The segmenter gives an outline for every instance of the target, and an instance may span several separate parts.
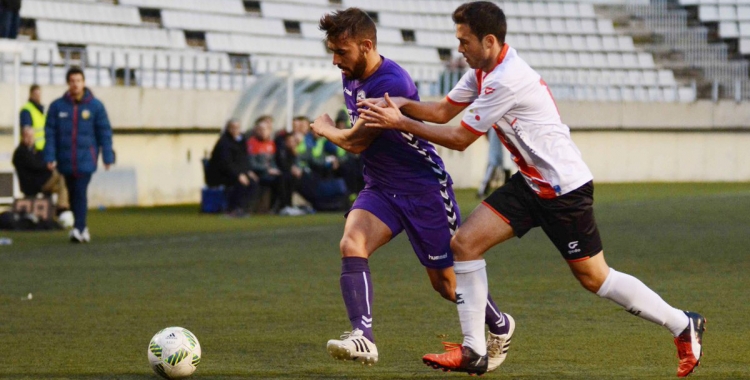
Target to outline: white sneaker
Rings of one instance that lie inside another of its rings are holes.
[[[508,333],[500,335],[496,335],[490,332],[488,333],[487,342],[488,366],[487,371],[493,371],[503,363],[506,358],[514,331],[515,327],[515,320],[508,314],[504,314],[509,324],[509,328]]]
[[[367,338],[363,336],[363,332],[359,329],[354,329],[353,331],[344,333],[339,340],[333,339],[328,341],[327,346],[327,350],[332,357],[339,360],[351,360],[360,362],[361,364],[371,366],[378,362],[378,352],[374,343]]]
[[[83,240],[83,242],[88,243],[90,242],[91,238],[88,228],[86,227],[81,234],[81,236]]]
[[[81,233],[77,228],[73,228],[70,232],[69,235],[70,241],[74,243],[83,243],[84,239]]]

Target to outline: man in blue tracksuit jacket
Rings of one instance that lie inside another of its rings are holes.
[[[86,225],[87,203],[87,189],[92,175],[96,170],[99,153],[101,152],[106,171],[116,159],[112,147],[112,130],[103,104],[93,96],[92,92],[85,87],[85,79],[83,71],[77,67],[73,67],[65,74],[69,89],[61,98],[54,101],[49,107],[45,127],[45,135],[44,158],[50,170],[55,168],[64,175],[69,192],[71,208],[75,218],[74,228],[70,232],[70,241],[79,243],[90,242],[90,234]]]

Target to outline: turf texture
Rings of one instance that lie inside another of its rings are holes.
[[[350,329],[338,284],[340,265],[338,245],[345,221],[339,213],[286,218],[267,215],[238,219],[199,214],[194,206],[92,210],[88,218],[94,241],[87,245],[70,245],[64,232],[34,233],[0,232],[14,241],[11,246],[0,246],[0,379],[156,379],[147,362],[146,349],[152,335],[166,326],[184,326],[198,335],[204,355],[194,379],[426,379],[465,378],[464,374],[443,373],[424,366],[420,359],[424,353],[441,351],[441,341],[462,341],[455,307],[433,291],[405,236],[399,236],[370,258],[374,287],[374,331],[381,361],[372,368],[332,360],[325,351],[325,342]],[[597,184],[595,210],[609,265],[639,278],[675,307],[699,311],[708,318],[704,359],[693,378],[720,379],[750,378],[750,255],[750,184]],[[501,309],[515,316],[517,328],[506,364],[483,378],[514,379],[674,379],[678,360],[671,335],[664,329],[630,315],[615,304],[583,291],[543,232],[535,229],[522,239],[512,239],[487,253],[490,290]],[[471,191],[456,192],[465,218],[478,203]]]

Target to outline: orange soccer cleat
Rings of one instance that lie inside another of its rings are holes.
[[[442,354],[428,354],[423,357],[423,362],[435,369],[441,369],[446,372],[451,371],[462,372],[466,372],[471,375],[482,375],[487,371],[488,363],[487,355],[479,355],[472,349],[456,343],[451,343],[443,342],[446,352]]]
[[[705,327],[706,319],[699,314],[694,312],[685,312],[689,319],[689,324],[679,336],[675,337],[674,341],[678,351],[678,356],[680,360],[677,372],[677,377],[685,377],[692,373],[699,364],[702,356],[702,337]]]

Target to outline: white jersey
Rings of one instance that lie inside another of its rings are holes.
[[[592,180],[593,176],[581,156],[580,152],[570,137],[569,127],[562,123],[557,107],[549,89],[538,73],[519,57],[516,50],[505,44],[494,69],[488,73],[478,70],[467,72],[446,97],[449,102],[456,105],[468,106],[461,122],[461,126],[478,135],[483,135],[493,127],[529,185],[542,199],[554,198],[574,190]]]

